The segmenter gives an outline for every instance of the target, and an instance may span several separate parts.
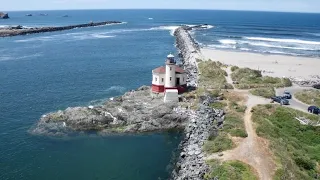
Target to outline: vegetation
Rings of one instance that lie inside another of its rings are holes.
[[[223,126],[223,128],[219,130],[217,135],[210,136],[209,140],[205,143],[204,147],[204,151],[208,153],[212,153],[221,152],[230,149],[234,147],[234,145],[230,137],[240,137],[244,138],[248,136],[246,132],[243,119],[244,113],[247,107],[243,105],[244,101],[244,97],[240,94],[235,92],[226,92],[224,95],[224,101],[212,103],[210,106],[214,108],[223,109],[226,111],[226,114]]]
[[[257,96],[261,96],[266,98],[270,98],[274,96],[275,96],[275,91],[273,87],[268,87],[264,88],[258,88],[250,90],[250,93]]]
[[[213,160],[208,162],[211,168],[210,173],[206,174],[205,179],[213,179],[217,177],[220,180],[256,180],[258,179],[255,174],[253,170],[250,166],[239,161],[229,161],[221,163],[216,160]]]
[[[207,89],[228,89],[233,88],[232,85],[227,83],[225,76],[227,76],[227,72],[221,69],[222,65],[223,66],[220,62],[215,62],[210,60],[208,61],[203,61],[198,64],[199,70],[201,74],[200,76],[199,83],[200,86]]]
[[[261,71],[249,69],[250,68],[234,68],[234,70],[231,76],[232,80],[236,82],[237,82],[236,87],[240,89],[247,89],[265,87],[285,87],[292,86],[292,85],[291,81],[287,78],[281,78],[265,76],[262,76]]]
[[[288,108],[270,104],[268,105],[260,105],[253,108],[253,113],[252,118],[256,126],[256,130],[258,135],[270,140],[270,147],[277,159],[278,169],[276,172],[274,179],[280,180],[291,179],[302,179],[306,180],[311,179],[320,179],[320,127],[301,125],[294,117],[305,117],[312,120],[318,120],[318,117],[314,115],[308,114]]]
[[[231,69],[232,73],[233,72],[238,69],[240,68],[237,66],[232,66]]]
[[[315,90],[315,89],[313,90],[306,90],[299,92],[297,92],[294,96],[299,100],[307,104],[311,105],[315,105],[319,107],[320,105],[320,90]]]
[[[234,145],[233,144],[232,140],[228,137],[227,133],[221,132],[220,132],[218,136],[210,136],[209,140],[205,143],[203,148],[205,152],[210,153],[222,152],[222,151],[233,148]]]

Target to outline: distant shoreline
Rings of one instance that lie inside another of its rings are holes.
[[[0,37],[6,37],[23,35],[40,33],[51,32],[60,31],[69,30],[77,28],[91,27],[107,25],[114,24],[120,24],[123,22],[117,21],[104,21],[102,22],[92,22],[84,24],[73,25],[56,27],[48,27],[28,28],[24,28],[21,26],[12,27],[8,28],[4,28],[0,29]]]

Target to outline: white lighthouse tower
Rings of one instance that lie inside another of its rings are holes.
[[[166,65],[165,82],[165,89],[175,88],[176,86],[176,63],[174,57],[174,55],[170,54],[167,56]]]

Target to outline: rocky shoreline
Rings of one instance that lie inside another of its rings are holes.
[[[50,32],[59,31],[69,30],[77,28],[91,27],[107,25],[114,24],[120,24],[123,22],[115,21],[105,21],[101,22],[92,22],[84,24],[73,25],[57,27],[48,27],[30,28],[24,28],[21,26],[12,27],[8,28],[4,28],[0,29],[0,37],[5,37],[14,36],[31,34],[40,33]]]
[[[174,111],[174,108],[178,107],[178,104],[165,104],[163,101],[163,97],[152,97],[150,94],[150,86],[143,86],[138,89],[126,93],[122,96],[111,98],[102,105],[85,107],[70,107],[65,110],[50,113],[43,115],[35,126],[30,131],[30,133],[38,135],[57,136],[64,136],[76,132],[82,132],[95,131],[102,135],[113,133],[131,133],[148,132],[161,131],[175,129],[183,129],[188,121],[188,116],[179,114]]]
[[[200,96],[200,101],[198,105],[198,109],[195,111],[183,109],[177,110],[184,114],[188,114],[189,118],[189,122],[185,128],[184,132],[185,136],[183,140],[179,145],[179,149],[181,152],[172,175],[172,179],[177,180],[183,180],[187,179],[192,180],[199,180],[204,179],[204,175],[209,171],[209,167],[206,163],[204,157],[205,155],[202,148],[206,140],[208,140],[209,136],[217,134],[217,129],[214,122],[215,120],[217,125],[224,121],[224,112],[221,110],[217,110],[210,107],[209,104],[217,100],[208,95]],[[198,44],[191,36],[188,31],[192,30],[194,28],[186,27],[181,27],[176,30],[174,34],[176,38],[176,45],[179,50],[183,64],[188,73],[188,78],[189,86],[198,87],[198,76],[199,76],[197,63],[197,59],[202,59],[202,55]]]

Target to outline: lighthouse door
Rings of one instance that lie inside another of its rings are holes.
[[[176,78],[176,85],[179,86],[180,84],[180,78]]]

